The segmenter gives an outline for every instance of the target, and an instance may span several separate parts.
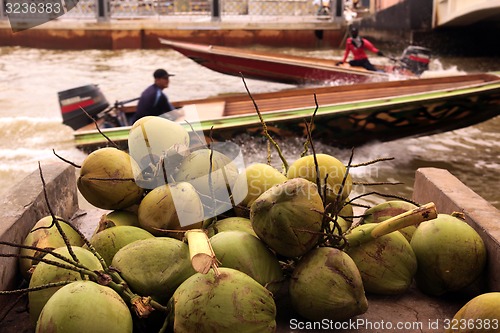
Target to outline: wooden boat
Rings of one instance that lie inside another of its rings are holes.
[[[256,94],[252,96],[271,136],[285,137],[290,135],[307,137],[305,122],[311,121],[311,116],[315,113],[312,137],[332,145],[352,147],[372,141],[388,141],[405,137],[427,135],[466,127],[500,115],[500,76],[491,73],[473,74],[412,80],[394,81],[341,86],[295,89],[277,92]],[[251,98],[245,94],[177,102],[175,106],[184,108],[186,118],[177,120],[189,130],[203,131],[207,137],[210,133],[214,140],[233,139],[237,134],[247,133],[253,136],[261,136],[263,132],[262,125]],[[92,123],[74,131],[75,144],[85,150],[92,150],[107,145],[107,141]],[[101,131],[114,142],[126,145],[130,126],[112,128],[103,128]],[[121,114],[133,112],[134,106],[113,108]]]
[[[427,49],[415,47],[409,47],[404,53],[404,57],[401,61],[393,59],[398,65],[380,67],[380,71],[369,71],[360,67],[352,67],[348,65],[335,65],[339,60],[315,58],[252,50],[210,45],[198,44],[168,40],[160,38],[160,42],[177,51],[203,66],[221,73],[255,79],[292,84],[313,84],[329,82],[347,84],[388,80],[391,75],[397,74],[402,77],[411,77],[422,73],[428,66],[430,56]],[[413,59],[421,59],[426,66],[419,66],[423,63]]]

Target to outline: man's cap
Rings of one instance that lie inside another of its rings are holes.
[[[159,78],[163,78],[167,77],[174,76],[174,74],[169,74],[166,70],[162,69],[157,69],[153,74],[154,78],[158,79]]]

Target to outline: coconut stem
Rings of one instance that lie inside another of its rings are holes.
[[[274,145],[283,164],[283,169],[284,167],[285,173],[287,171],[289,166],[279,146],[276,141],[272,138],[268,131],[267,126],[261,114],[257,104],[249,90],[244,77],[241,72],[240,74],[242,77],[243,83],[248,94],[253,104],[258,116],[263,128],[264,134],[269,141]]]
[[[69,254],[75,262],[79,262],[79,260],[75,254],[71,246],[70,242],[61,226],[59,222],[61,219],[57,218],[50,204],[47,191],[46,184],[40,162],[38,164],[40,177],[42,184],[43,191],[46,204],[52,218],[52,224],[47,228],[51,228],[54,224],[55,225],[65,244],[68,250]],[[37,229],[31,230],[33,231]],[[83,280],[83,274],[82,277]],[[40,227],[43,228],[45,227]]]
[[[74,231],[78,233],[80,237],[84,242],[90,252],[92,252],[94,256],[98,259],[105,271],[106,269],[107,271],[108,266],[102,257],[97,251],[94,247],[81,231],[75,226],[71,223],[70,222],[63,219],[57,219],[69,225]],[[71,250],[71,246],[69,246],[67,250]],[[47,252],[52,254],[54,254],[51,252]]]
[[[309,124],[309,126],[307,126],[307,121],[306,124],[306,128],[308,128],[308,137],[303,146],[304,148],[303,152],[301,153],[300,157],[305,157],[308,151],[309,144],[312,144],[311,134],[314,124],[314,119],[319,108],[319,106],[317,100],[317,96],[315,92],[314,95],[313,93],[315,105],[315,109],[311,117]]]
[[[131,297],[130,302],[134,311],[139,318],[147,318],[149,315],[154,309],[151,305],[150,303],[151,299],[150,297],[143,297],[135,295]]]
[[[415,225],[425,221],[437,218],[437,213],[435,205],[433,202],[431,202],[424,205],[391,218],[378,224],[372,232],[372,236],[376,238],[400,229],[411,225]]]
[[[112,145],[116,148],[119,149],[118,145],[112,141],[109,137],[104,134],[99,127],[98,123],[95,118],[90,115],[84,108],[80,107],[80,108],[85,114],[88,118],[92,120],[98,132]]]
[[[49,288],[58,287],[60,287],[68,284],[73,282],[75,281],[58,281],[60,282],[48,283],[40,286],[21,289],[2,291],[0,291],[0,295],[1,295],[22,294],[41,290]]]
[[[96,276],[93,271],[88,270],[87,268],[78,262],[77,262],[65,257],[61,257],[59,258],[68,263],[66,264],[47,259],[44,257],[29,256],[27,255],[12,254],[12,253],[8,254],[0,253],[0,257],[14,257],[20,259],[28,259],[40,262],[43,262],[50,265],[74,271],[84,275],[89,275]],[[56,257],[57,253],[50,253]]]
[[[140,296],[131,291],[126,282],[117,272],[111,271],[108,273],[112,280],[106,282],[106,286],[110,287],[118,293],[126,303],[130,304],[132,308],[138,317],[143,318],[147,317],[155,310],[164,312],[168,312],[167,308],[159,303],[155,301],[150,297]]]
[[[351,233],[346,235],[346,240],[350,246],[358,246],[364,243],[390,233],[401,229],[411,225],[416,225],[422,222],[437,218],[437,211],[434,203],[431,202],[414,209],[403,213],[386,220],[385,221],[362,228],[354,228]]]
[[[204,230],[200,229],[193,229],[187,231],[185,235],[188,243],[190,254],[191,262],[194,269],[198,272],[203,274],[207,274],[211,268],[216,269],[217,265],[217,260],[207,235]]]

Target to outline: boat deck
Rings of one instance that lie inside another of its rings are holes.
[[[255,100],[260,112],[267,112],[272,111],[285,104],[299,108],[310,106],[315,94],[319,105],[327,105],[341,103],[351,103],[361,99],[366,100],[380,98],[414,94],[432,91],[451,89],[456,88],[458,82],[464,83],[459,81],[457,76],[457,81],[452,81],[434,84],[410,85],[405,87],[400,81],[391,85],[390,83],[383,87],[370,87],[370,84],[365,84],[359,87],[359,90],[353,91],[352,89],[346,90],[340,89],[336,89],[334,94],[331,90],[319,89],[316,91],[311,88],[310,95],[311,99],[307,99],[306,94],[296,95],[291,95],[275,98],[259,98]],[[247,101],[242,101],[227,103],[224,114],[226,116],[242,115],[253,111],[253,103],[249,100]],[[491,81],[486,78],[480,78],[467,81],[467,85],[473,86]]]
[[[432,91],[437,91],[457,88],[458,83],[461,86],[474,86],[499,79],[491,76],[478,74],[469,78],[465,82],[463,77],[449,78],[445,81],[441,82],[437,79],[430,82],[418,80],[406,81],[397,81],[388,82],[383,85],[370,83],[362,84],[356,86],[360,89],[353,90],[351,86],[325,87],[311,88],[301,91],[300,95],[296,94],[293,90],[283,92],[280,96],[261,94],[255,100],[261,112],[267,112],[275,110],[279,107],[285,105],[293,106],[299,108],[310,106],[315,94],[319,105],[328,105],[340,103],[351,103],[360,100],[417,94]],[[229,116],[245,114],[253,110],[253,103],[250,99],[227,103],[224,115]],[[311,99],[306,98],[309,95]]]

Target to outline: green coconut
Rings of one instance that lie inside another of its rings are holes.
[[[164,231],[158,229],[169,230],[187,230],[201,227],[204,219],[202,203],[198,194],[192,185],[186,182],[181,182],[173,185],[169,184],[160,186],[149,192],[140,203],[138,211],[139,222],[140,226],[156,236],[166,235]],[[182,233],[177,235],[182,238]],[[174,234],[167,234],[168,235],[177,236]]]
[[[72,281],[83,280],[79,272],[52,265],[44,262],[40,262],[34,271],[29,284],[30,288],[40,287],[49,283],[65,281]],[[28,293],[29,301],[29,311],[30,319],[33,324],[37,321],[40,313],[43,307],[56,291],[62,287],[52,287]],[[80,247],[72,246],[73,251],[81,264],[91,271],[99,271],[103,269],[99,261],[90,251]],[[53,252],[61,255],[67,258],[72,258],[69,253],[67,247],[61,247],[54,250]],[[44,258],[59,263],[66,263],[61,259],[57,258],[48,253]]]
[[[42,218],[36,223],[23,241],[23,245],[35,247],[50,250],[61,247],[65,245],[64,239],[53,222],[53,219],[50,215]],[[58,221],[71,246],[72,245],[82,246],[84,242],[81,237],[71,226],[64,222]],[[21,273],[25,279],[29,280],[31,273],[31,269],[38,264],[39,261],[25,258],[19,258],[19,267]],[[30,249],[20,249],[20,256],[26,256],[43,257],[45,253]]]
[[[222,267],[232,268],[247,274],[273,293],[277,293],[280,288],[284,278],[280,263],[276,257],[260,239],[243,231],[223,231],[211,237],[210,242],[216,256]]]
[[[208,227],[207,232],[208,236],[210,237],[220,232],[227,231],[243,231],[248,233],[256,237],[258,237],[253,229],[250,219],[242,217],[229,217],[219,220],[218,220],[213,223]]]
[[[420,290],[428,294],[438,296],[448,292],[457,291],[473,283],[482,273],[485,267],[487,254],[484,242],[476,231],[464,221],[454,216],[446,214],[439,214],[437,218],[420,224],[414,234],[410,243],[417,258],[418,267],[415,279]]]
[[[50,299],[42,311],[36,326],[36,333],[67,333],[71,332],[86,333],[133,333],[133,323],[131,314],[126,304],[114,290],[108,287],[100,285],[91,281],[77,281],[65,286],[58,290]]]
[[[489,292],[476,296],[464,305],[454,316],[450,322],[450,326],[446,331],[446,333],[498,333],[500,330],[500,292]]]
[[[151,116],[147,116],[139,119],[133,124],[130,130],[128,138],[128,145],[130,154],[138,164],[138,168],[134,174],[137,183],[144,188],[151,189],[171,182],[174,170],[189,153],[190,137],[186,129],[178,123],[174,122],[162,117]]]
[[[186,279],[195,273],[190,260],[188,245],[181,241],[173,238],[165,237],[155,237],[142,240],[138,240],[125,246],[118,251],[113,258],[111,265],[117,269],[123,278],[134,292],[143,296],[150,296],[154,299],[160,302],[167,301],[179,285]]]
[[[220,267],[216,275],[212,269],[208,274],[197,273],[182,283],[171,298],[169,303],[171,307],[171,322],[174,332],[179,333],[206,332],[229,333],[257,333],[276,332],[276,306],[270,292],[260,284],[245,273],[230,268]]]
[[[95,233],[97,233],[107,228],[110,228],[116,226],[139,226],[139,223],[137,214],[131,211],[121,210],[116,210],[102,215],[97,227]]]
[[[200,149],[193,152],[183,160],[174,176],[175,180],[179,182],[190,182],[199,193],[205,208],[205,216],[210,217],[218,215],[223,212],[232,209],[233,205],[230,196],[230,190],[234,185],[239,173],[237,165],[226,155],[216,150],[206,149]]]
[[[233,196],[235,197],[235,201],[246,207],[250,207],[253,202],[263,193],[274,185],[282,183],[286,181],[287,177],[275,168],[267,164],[261,163],[255,163],[245,168],[244,172],[240,173],[236,180],[233,190]]]
[[[351,222],[337,215],[335,222],[331,221],[330,222],[330,228],[336,236],[337,235],[338,235],[346,233],[348,231],[352,224]],[[337,229],[335,223],[336,221],[337,226],[340,227],[340,230]]]
[[[290,281],[289,292],[294,310],[306,319],[317,321],[328,319],[335,321],[342,321],[367,312],[368,302],[366,298],[361,275],[354,261],[344,252],[334,248],[322,247],[312,250],[299,260],[294,270]]]
[[[108,266],[110,265],[114,256],[119,249],[135,241],[154,237],[151,233],[141,228],[133,226],[125,226],[125,225],[106,229],[92,236],[90,242],[103,259]]]
[[[346,203],[348,204],[344,204],[340,210],[337,215],[345,220],[351,225],[353,223],[353,219],[354,213],[353,207],[351,203]]]
[[[353,260],[358,268],[362,278],[365,291],[376,294],[391,295],[401,294],[407,291],[412,283],[415,274],[417,269],[417,259],[407,239],[398,231],[396,231],[354,247],[349,247],[345,250]],[[362,229],[370,226],[370,223],[356,227]]]
[[[419,207],[409,202],[401,200],[390,200],[385,202],[384,202],[367,209],[363,214],[363,216],[360,221],[361,224],[370,223],[378,223],[386,220],[393,217]],[[412,225],[407,227],[406,227],[399,230],[408,241],[409,243],[417,227],[418,226]]]
[[[323,214],[323,203],[314,183],[302,178],[295,178],[274,186],[262,194],[251,206],[250,217],[254,231],[269,247],[279,254],[288,257],[302,256],[317,245],[322,226]]]
[[[338,195],[340,194],[340,202],[346,199],[349,195],[352,189],[352,178],[350,174],[346,176],[347,170],[344,164],[336,158],[330,155],[324,154],[318,154],[301,157],[291,164],[287,172],[287,178],[303,178],[315,183],[316,183],[318,175],[317,167],[319,171],[319,178],[321,186],[321,191],[324,191],[325,183],[326,178],[326,190],[327,202],[335,202]],[[346,180],[342,188],[342,183],[345,176]]]
[[[329,224],[330,224],[330,230],[336,235],[340,235],[346,233],[351,227],[353,223],[353,208],[351,204],[346,204],[337,212],[333,212],[329,213],[330,218],[332,219]]]
[[[134,180],[134,174],[138,168],[137,163],[132,159],[128,153],[112,147],[106,147],[94,151],[86,157],[82,164],[77,182],[78,189],[82,195],[90,204],[101,209],[112,210],[124,209],[136,204],[141,200],[144,190],[137,185]]]

